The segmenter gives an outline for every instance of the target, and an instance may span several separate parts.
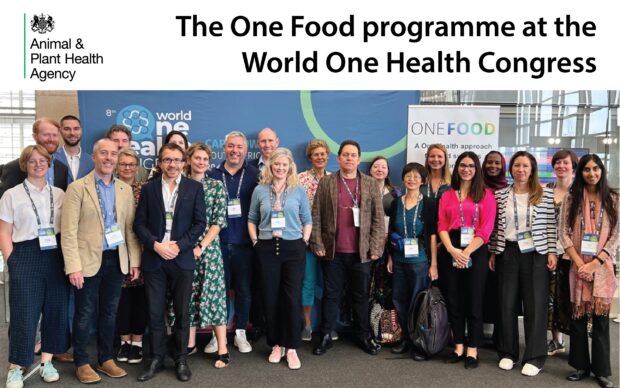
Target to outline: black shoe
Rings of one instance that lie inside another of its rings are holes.
[[[120,362],[127,362],[131,347],[132,346],[128,343],[124,342],[125,343],[122,343],[116,357],[116,360]]]
[[[377,355],[381,347],[371,338],[367,338],[365,339],[360,341],[360,347],[367,353],[371,355]]]
[[[265,335],[265,331],[260,327],[256,326],[252,329],[251,333],[248,333],[249,339],[253,342],[257,342],[261,337]]]
[[[445,362],[450,364],[457,363],[461,361],[465,358],[464,354],[460,355],[459,356],[456,352],[452,352],[445,361]]]
[[[391,348],[391,353],[396,354],[402,354],[406,353],[410,350],[411,346],[410,342],[405,340],[403,340],[397,345]]]
[[[131,347],[129,353],[127,362],[130,364],[136,364],[142,362],[143,358],[143,352],[142,347],[131,345]]]
[[[197,347],[196,345],[192,347],[187,347],[187,356],[190,356],[197,353]]]
[[[313,350],[313,354],[316,355],[322,355],[326,353],[328,349],[332,348],[333,344],[332,339],[330,334],[323,334],[315,345]]]
[[[597,383],[598,383],[600,387],[605,388],[613,388],[613,385],[612,381],[609,380],[608,377],[600,376],[596,376]]]
[[[176,362],[175,369],[176,376],[179,381],[186,382],[190,380],[192,374],[189,368],[186,360]]]
[[[464,364],[465,369],[474,369],[478,367],[478,361],[477,357],[466,356]]]
[[[137,380],[143,382],[147,381],[151,379],[158,373],[162,370],[164,369],[164,364],[162,360],[153,359],[150,363],[146,369],[138,376]]]
[[[574,382],[579,381],[587,377],[591,374],[587,371],[581,370],[576,370],[570,374],[566,377],[567,380],[572,381]]]
[[[412,351],[412,358],[416,361],[427,361],[428,359],[428,357],[427,356],[416,349],[414,348]]]

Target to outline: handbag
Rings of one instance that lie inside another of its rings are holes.
[[[394,344],[400,341],[402,337],[402,331],[399,322],[397,313],[395,309],[387,309],[381,301],[382,298],[379,291],[376,287],[375,274],[372,275],[370,290],[372,296],[370,301],[369,316],[369,320],[372,336],[377,343],[387,345]]]

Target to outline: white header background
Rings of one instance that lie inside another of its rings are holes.
[[[4,2],[0,7],[0,84],[2,89],[73,89],[262,90],[323,89],[327,90],[406,89],[617,89],[619,84],[618,67],[620,52],[617,48],[617,13],[610,8],[610,2],[569,0],[560,2],[533,0],[507,1],[391,1],[341,0],[297,2],[272,0],[223,2],[219,1],[188,1],[156,2],[117,0],[87,2],[38,1]],[[498,21],[512,21],[515,25],[515,36],[508,38],[483,38],[425,37],[418,43],[410,43],[407,37],[376,37],[367,43],[363,42],[362,22],[367,20],[379,21]],[[41,68],[78,70],[74,81],[60,80],[41,81],[29,78],[33,66],[28,63],[24,80],[24,13],[26,17],[26,51],[34,38],[58,40],[82,38],[85,50],[70,50],[75,54],[100,53],[104,58],[104,65],[55,65]],[[477,68],[478,56],[486,51],[495,51],[498,57],[596,57],[595,73],[559,73],[557,68],[540,79],[531,78],[531,73],[484,73]],[[438,50],[454,53],[459,50],[471,60],[471,73],[386,73],[387,52],[404,52],[407,57],[436,57]],[[307,56],[314,50],[319,51],[319,73],[246,73],[241,53],[255,51],[280,56],[293,56],[296,50]],[[343,22],[355,14],[355,37],[323,37],[291,36],[292,15],[302,15],[306,20]],[[380,64],[378,73],[329,73],[324,64],[325,58],[331,51],[338,51],[347,56],[376,57]],[[235,37],[230,30],[231,19],[240,14],[254,21],[280,21],[284,27],[282,37]],[[223,25],[223,37],[181,37],[181,24],[176,15],[194,15],[204,22],[220,21]],[[594,21],[597,27],[595,37],[556,37],[553,20],[568,15],[577,22]],[[41,13],[53,15],[55,29],[46,35],[30,31],[32,15]],[[535,21],[542,17],[547,20],[547,37],[522,37],[521,32],[525,20]]]

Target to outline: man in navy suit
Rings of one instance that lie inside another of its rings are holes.
[[[33,138],[37,144],[41,145],[53,156],[59,146],[59,131],[60,125],[54,120],[47,118],[40,118],[33,123]],[[0,178],[0,198],[9,189],[14,187],[23,182],[27,175],[25,172],[20,169],[18,158],[3,166]],[[58,162],[52,157],[52,165],[48,171],[47,181],[50,185],[66,191],[68,184],[68,168],[63,164]]]
[[[64,145],[54,153],[54,158],[67,166],[69,171],[68,180],[69,185],[72,182],[85,176],[94,169],[94,164],[91,155],[83,151],[80,145],[82,134],[82,129],[80,120],[76,116],[70,115],[65,115],[60,122],[60,134],[63,139]]]
[[[147,183],[142,187],[133,228],[144,247],[142,258],[142,267],[149,312],[149,328],[151,335],[151,362],[138,378],[139,381],[146,381],[152,378],[163,368],[166,349],[165,313],[166,309],[166,294],[168,290],[172,298],[175,316],[175,323],[173,329],[174,354],[176,375],[180,381],[190,381],[191,373],[187,364],[187,346],[189,335],[189,303],[192,291],[193,272],[196,264],[193,249],[206,227],[206,211],[203,187],[199,182],[186,178],[181,174],[185,161],[184,151],[177,144],[167,143],[159,151],[159,162],[162,169],[162,176]]]

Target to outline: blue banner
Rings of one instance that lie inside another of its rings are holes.
[[[289,148],[293,153],[300,172],[311,166],[305,156],[305,148],[308,141],[316,137],[327,141],[331,149],[331,154],[328,168],[331,172],[338,168],[336,158],[339,143],[346,139],[354,139],[361,144],[363,161],[367,162],[377,155],[385,156],[389,160],[392,180],[400,183],[400,173],[405,161],[408,105],[419,103],[419,91],[185,91],[79,91],[78,96],[80,116],[84,130],[83,146],[90,151],[94,142],[103,136],[108,127],[114,124],[121,124],[131,128],[133,136],[132,147],[140,156],[142,164],[147,168],[151,167],[167,133],[172,130],[179,130],[187,134],[190,142],[200,141],[211,145],[216,155],[211,164],[218,164],[224,157],[222,151],[224,136],[233,129],[246,133],[249,143],[248,159],[258,158],[260,154],[256,142],[257,133],[264,127],[274,128],[279,136],[281,146]],[[366,173],[367,166],[365,162],[360,168]]]

